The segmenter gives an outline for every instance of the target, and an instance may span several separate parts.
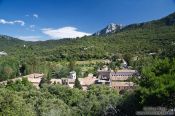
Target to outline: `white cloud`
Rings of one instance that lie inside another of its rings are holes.
[[[26,25],[25,24],[25,22],[21,20],[8,21],[4,19],[0,19],[0,24],[12,24],[10,25],[16,24],[20,24],[22,26]]]
[[[28,27],[32,28],[35,28],[35,25],[31,25]]]
[[[26,30],[33,31],[34,32],[35,31],[35,27],[37,26],[34,25],[29,25],[28,29],[27,27]]]
[[[37,14],[33,14],[34,19],[35,18],[39,18],[39,15]]]
[[[84,37],[82,36],[88,35],[92,35],[90,33],[82,32],[77,30],[77,28],[73,27],[65,27],[56,29],[51,28],[47,28],[41,29],[43,33],[49,36],[54,39],[69,38]]]
[[[18,23],[22,26],[26,25],[25,24],[25,22],[21,20],[15,20],[14,23]]]
[[[42,38],[39,36],[19,36],[15,37],[25,41],[38,41]]]

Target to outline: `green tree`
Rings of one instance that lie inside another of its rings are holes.
[[[153,63],[146,66],[142,69],[142,77],[139,82],[140,88],[137,92],[140,94],[141,101],[140,101],[143,105],[158,106],[164,106],[168,107],[171,103],[171,107],[174,106],[175,106],[175,103],[173,106],[171,101],[175,98],[173,93],[175,92],[175,81],[174,83],[175,75],[175,60],[170,60],[166,58],[167,59],[155,59]]]
[[[0,115],[18,116],[23,116],[21,115],[25,116],[23,115],[28,116],[36,116],[36,112],[35,114],[34,108],[30,103],[26,103],[22,96],[19,96],[16,92],[7,90],[8,89],[2,89],[1,87],[0,92]]]
[[[74,88],[82,89],[82,87],[78,78],[77,76],[75,80]]]

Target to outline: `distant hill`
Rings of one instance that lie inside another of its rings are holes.
[[[139,27],[146,28],[150,28],[150,26],[160,28],[158,27],[167,26],[171,26],[175,24],[175,13],[173,13],[169,15],[158,20],[154,20],[152,21],[146,22],[135,24],[133,24],[129,25],[122,29],[125,29],[123,30],[127,29],[132,28],[130,29],[137,28],[141,28]]]
[[[22,44],[26,43],[26,42],[19,39],[4,35],[0,35],[0,49],[1,51],[10,47],[14,47],[18,45],[22,45]]]
[[[155,53],[158,55],[163,54],[167,56],[175,57],[175,53],[170,51],[175,51],[175,13],[173,13],[161,19],[142,23],[137,24],[133,24],[123,27],[111,25],[103,31],[101,31],[95,36],[89,36],[81,38],[72,39],[52,40],[47,41],[35,42],[28,43],[29,48],[31,52],[37,56],[46,60],[55,61],[72,59],[72,58],[77,60],[98,59],[107,58],[114,54],[129,54],[132,56],[142,56],[147,55],[150,53]],[[26,42],[13,38],[8,40],[8,37],[1,37],[0,48],[3,49],[10,46],[11,48],[10,52],[17,52],[17,55],[22,54],[25,50],[22,45]],[[106,30],[109,29],[107,35],[109,36],[105,36]],[[27,52],[29,49],[26,48]],[[105,32],[103,35],[102,32]]]

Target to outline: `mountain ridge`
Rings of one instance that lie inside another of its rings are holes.
[[[125,27],[120,24],[120,25],[113,23],[111,23],[104,28],[99,31],[95,32],[93,35],[94,36],[100,36],[114,33],[121,30],[121,29]]]
[[[75,58],[79,60],[92,59],[99,59],[108,57],[111,54],[116,54],[120,53],[122,54],[126,54],[126,53],[134,55],[147,54],[154,52],[160,55],[163,51],[166,54],[170,52],[166,51],[170,46],[173,52],[174,50],[175,46],[171,43],[175,43],[175,23],[174,21],[175,17],[175,13],[174,13],[158,20],[151,21],[137,24],[134,24],[126,26],[118,31],[110,34],[106,34],[109,36],[88,36],[80,38],[72,39],[51,40],[45,41],[31,42],[28,44],[30,49],[38,56],[43,57],[48,60],[53,60],[58,61],[56,60],[64,59]],[[26,42],[21,40],[20,41],[12,42],[8,42],[13,40],[14,39],[10,40],[2,41],[1,40],[0,45],[1,50],[4,50],[4,48],[10,48],[11,46],[10,52],[15,53],[16,51],[20,51],[23,50],[23,45],[27,43]],[[3,40],[5,40],[4,37]]]

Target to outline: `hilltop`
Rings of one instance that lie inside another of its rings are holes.
[[[31,51],[35,54],[46,60],[53,60],[55,61],[73,58],[77,60],[96,59],[100,59],[109,57],[113,54],[131,54],[132,56],[139,55],[145,55],[153,52],[157,54],[167,53],[166,51],[170,49],[174,50],[175,36],[175,13],[173,13],[169,15],[168,16],[161,19],[142,23],[136,24],[132,24],[119,29],[120,30],[115,31],[107,36],[106,35],[100,36],[88,36],[80,38],[72,39],[51,40],[47,41],[32,42],[28,42],[27,44]],[[10,37],[5,37],[1,36],[1,49],[8,49],[9,52],[15,52],[20,51],[21,54],[24,49],[21,49],[26,42],[14,38],[10,39],[7,39]]]
[[[93,34],[93,36],[101,36],[110,34],[115,33],[119,31],[123,28],[124,28],[124,26],[113,23],[112,23],[108,25],[103,29]]]

